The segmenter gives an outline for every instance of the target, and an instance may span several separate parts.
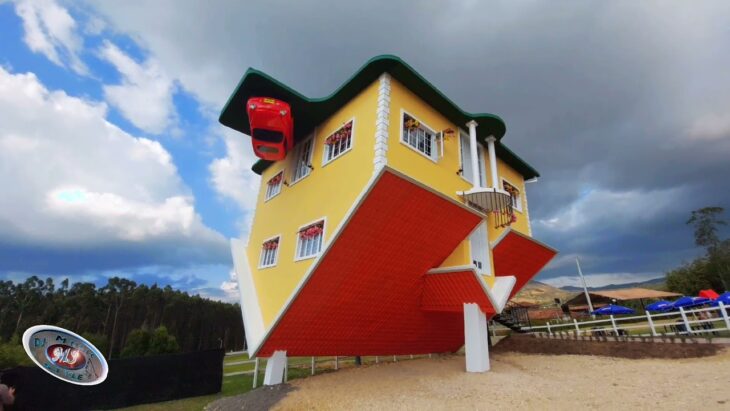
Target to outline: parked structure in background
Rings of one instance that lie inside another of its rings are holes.
[[[630,301],[637,301],[642,309],[651,301],[659,299],[672,299],[680,297],[681,294],[671,292],[640,288],[627,288],[625,289],[620,289],[601,291],[589,291],[590,299],[592,300],[594,309],[600,308],[609,304],[613,304],[617,303],[621,304]],[[566,314],[570,314],[571,317],[589,316],[589,307],[586,303],[586,295],[581,293],[563,303],[564,309],[568,308]]]
[[[221,123],[247,135],[251,132],[246,103],[252,96],[286,102],[292,111],[294,147],[282,161],[259,160],[252,169],[263,178],[248,242],[232,239],[232,253],[242,295],[242,307],[249,351],[253,356],[268,357],[265,384],[281,383],[286,356],[400,355],[454,352],[466,343],[467,370],[484,372],[489,368],[486,321],[502,310],[508,300],[553,258],[556,251],[532,238],[525,182],[539,177],[537,171],[502,144],[506,129],[503,120],[492,114],[467,114],[403,61],[395,56],[380,56],[370,60],[330,96],[311,100],[263,73],[249,68],[220,115]],[[272,130],[272,136],[287,130]]]

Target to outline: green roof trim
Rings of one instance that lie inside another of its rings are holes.
[[[221,124],[245,134],[250,135],[249,123],[245,103],[251,97],[269,97],[283,100],[290,104],[294,121],[294,136],[295,144],[307,136],[310,132],[377,79],[382,73],[387,72],[411,91],[443,115],[451,122],[461,127],[473,120],[480,124],[477,128],[477,139],[484,144],[484,140],[492,134],[499,140],[505,135],[506,127],[501,118],[493,114],[485,113],[474,114],[465,112],[399,57],[391,55],[380,55],[371,59],[329,96],[321,98],[308,98],[259,70],[249,68],[224,106],[219,118]],[[528,179],[540,176],[537,171],[498,141],[496,155]],[[271,165],[272,161],[260,160],[251,169],[259,175]]]

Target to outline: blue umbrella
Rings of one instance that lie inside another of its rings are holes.
[[[635,312],[634,310],[627,307],[620,306],[614,305],[607,305],[596,310],[591,314],[598,315],[611,315],[630,314],[634,314]]]
[[[726,306],[730,305],[730,291],[729,291],[720,295],[717,299],[713,301],[710,305],[714,306],[718,306],[720,301],[721,302]]]
[[[673,303],[673,309],[679,309],[680,307],[685,308],[689,308],[704,305],[710,302],[709,298],[701,297],[689,297],[685,296],[680,298]]]
[[[673,309],[673,303],[669,301],[664,300],[660,300],[660,301],[655,302],[646,306],[646,310],[651,311],[661,312],[668,311],[672,309]]]

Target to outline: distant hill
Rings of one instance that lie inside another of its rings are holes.
[[[531,281],[519,292],[515,296],[511,301],[518,303],[523,303],[539,305],[554,305],[554,299],[559,298],[564,301],[576,293],[573,292],[554,287],[547,284],[536,281]]]
[[[599,287],[588,287],[588,291],[603,291],[627,288],[633,288],[635,287],[659,290],[666,290],[665,278],[661,277],[640,282],[625,283],[623,284],[611,284]],[[560,287],[560,290],[571,292],[578,292],[583,291],[583,287],[569,286]]]

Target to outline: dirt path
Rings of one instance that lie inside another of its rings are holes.
[[[492,371],[484,374],[469,374],[464,372],[464,357],[455,356],[399,362],[346,370],[290,382],[294,389],[273,407],[277,410],[357,410],[490,409],[668,409],[730,409],[730,351],[726,350],[717,355],[704,358],[669,360],[651,359],[633,360],[603,357],[567,355],[553,356],[510,353],[496,353],[492,355]]]

